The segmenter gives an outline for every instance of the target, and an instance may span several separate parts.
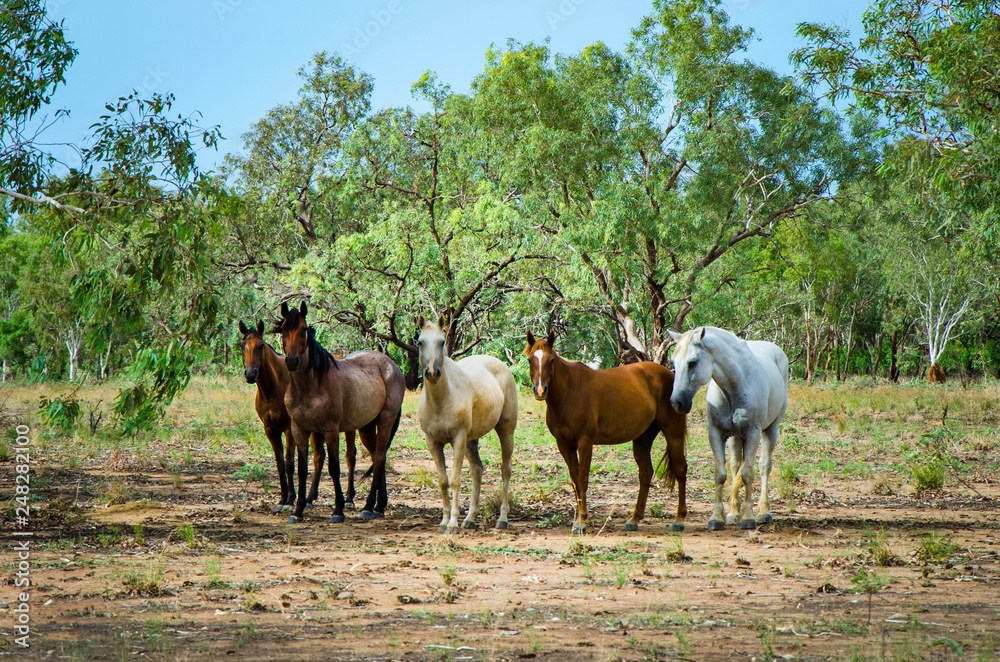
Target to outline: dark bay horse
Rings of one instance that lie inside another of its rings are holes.
[[[283,356],[277,353],[264,339],[264,322],[259,320],[256,328],[246,326],[241,319],[238,326],[243,337],[240,343],[246,382],[257,386],[255,409],[263,425],[265,433],[273,449],[278,472],[281,498],[275,512],[290,509],[295,501],[296,494],[293,480],[295,455],[291,431],[291,422],[284,400],[290,378]],[[354,484],[354,472],[356,461],[355,432],[351,431],[345,434],[349,484],[346,500],[352,507],[355,493]],[[306,502],[311,505],[317,498],[320,473],[326,454],[325,447],[312,437],[314,456],[314,475]],[[284,433],[287,446],[281,442]]]
[[[586,499],[593,446],[632,442],[634,457],[639,469],[639,492],[634,512],[622,530],[634,531],[643,517],[650,483],[654,472],[651,456],[652,443],[661,430],[668,442],[664,456],[668,488],[676,481],[679,491],[676,521],[671,526],[671,530],[683,530],[686,513],[686,483],[687,465],[685,454],[686,416],[677,412],[670,404],[673,381],[673,371],[653,362],[643,362],[596,371],[583,363],[562,359],[554,350],[555,334],[550,332],[547,338],[538,340],[528,331],[525,353],[528,357],[534,397],[547,403],[546,424],[566,462],[576,495],[577,507],[572,533],[585,533],[588,513]]]
[[[357,430],[372,459],[372,483],[365,507],[360,514],[363,519],[383,518],[388,495],[385,474],[386,453],[398,428],[405,389],[403,373],[384,353],[369,351],[354,352],[341,360],[336,359],[315,339],[315,330],[306,323],[307,305],[304,301],[298,309],[289,309],[285,302],[281,307],[281,317],[274,331],[280,333],[290,378],[285,404],[291,419],[291,429],[299,460],[299,494],[294,513],[288,522],[302,522],[305,503],[303,494],[307,473],[305,461],[310,433],[316,435],[319,442],[332,441],[329,451],[329,469],[335,485],[335,506],[330,522],[343,522],[344,497],[341,490],[338,443],[339,433]]]

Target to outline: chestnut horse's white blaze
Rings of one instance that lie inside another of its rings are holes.
[[[709,442],[714,456],[716,491],[715,505],[708,523],[708,530],[722,530],[726,524],[739,524],[740,528],[755,528],[757,524],[768,524],[772,522],[768,499],[768,485],[773,453],[777,443],[779,425],[787,408],[788,361],[784,352],[776,344],[765,341],[744,341],[728,331],[714,327],[700,327],[682,334],[670,333],[677,344],[672,358],[675,374],[671,404],[680,412],[689,413],[694,396],[703,385],[708,384],[706,398]],[[755,519],[752,508],[751,493],[753,478],[753,461],[757,453],[760,445],[761,494]],[[728,519],[724,519],[722,493],[727,474],[725,455],[727,440],[730,453],[729,472],[733,479]],[[740,487],[745,489],[745,498],[741,504]]]
[[[437,470],[443,503],[443,515],[439,530],[451,533],[458,529],[461,470],[464,457],[468,457],[472,479],[472,493],[469,511],[461,526],[472,528],[480,511],[479,504],[483,466],[479,454],[479,439],[493,430],[498,434],[501,450],[502,501],[496,527],[503,530],[508,527],[509,502],[508,498],[514,437],[518,411],[516,384],[508,367],[496,358],[483,355],[469,356],[455,362],[446,355],[441,319],[436,325],[420,316],[418,346],[423,385],[418,404],[419,422]],[[454,453],[450,479],[447,472],[443,448],[445,444],[452,444]]]

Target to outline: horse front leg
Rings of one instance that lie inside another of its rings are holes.
[[[311,444],[314,456],[313,463],[313,469],[314,473],[311,483],[309,492],[306,499],[307,507],[311,507],[318,497],[318,488],[326,456],[326,451],[323,444],[317,441],[316,436],[312,435]],[[331,444],[328,440],[327,445]]]
[[[712,512],[707,525],[707,531],[724,530],[726,523],[723,502],[723,494],[727,473],[725,459],[725,439],[722,432],[710,420],[708,427],[708,436],[714,459],[715,499]]]
[[[442,519],[439,524],[438,531],[442,533],[446,530],[450,519],[451,505],[449,494],[449,483],[447,473],[445,457],[443,450],[444,444],[437,441],[429,435],[425,435],[425,443],[434,461],[438,479],[438,483],[443,504],[442,511]]]
[[[462,527],[468,529],[475,528],[475,521],[481,511],[479,506],[481,489],[481,482],[483,470],[483,464],[479,454],[479,440],[467,440],[465,455],[469,461],[472,484],[470,507],[466,517],[463,521]]]
[[[290,510],[294,507],[296,500],[295,477],[295,464],[296,448],[294,438],[290,428],[285,433],[285,447],[284,470],[286,481],[285,507],[279,508],[279,510]]]
[[[447,521],[444,532],[450,534],[458,532],[458,520],[460,513],[460,489],[461,471],[466,451],[467,442],[464,433],[460,433],[452,440],[453,450],[453,459],[450,478],[447,486],[444,490],[450,488],[451,494],[450,510],[447,516]]]
[[[759,426],[755,426],[747,433],[743,449],[743,460],[740,475],[740,480],[744,489],[744,496],[740,514],[740,529],[755,529],[757,524],[753,514],[752,501],[752,488],[754,477],[754,462],[761,439],[761,430]],[[734,485],[734,494],[736,489]]]
[[[742,470],[744,462],[744,443],[734,435],[727,440],[726,445],[728,452],[728,476],[731,488],[728,504],[727,524],[734,525],[739,523],[742,510],[740,494]]]
[[[304,521],[304,512],[306,504],[306,484],[308,472],[307,455],[308,457],[309,434],[298,427],[293,422],[292,431],[299,463],[298,470],[298,484],[299,490],[298,497],[295,503],[295,511],[289,518],[289,523],[300,523]]]
[[[582,491],[579,482],[580,464],[576,447],[557,439],[557,446],[567,465],[568,472],[573,486],[576,500],[576,512],[573,524],[571,530],[571,534],[580,534],[585,533],[586,527],[586,516],[581,517],[581,512],[585,513],[582,496]]]
[[[331,477],[334,484],[335,492],[334,508],[328,522],[333,523],[341,523],[345,521],[345,517],[343,513],[344,505],[344,497],[341,484],[340,477],[339,436],[339,431],[335,428],[326,433],[328,456],[328,466]]]
[[[275,508],[275,512],[279,512],[289,507],[291,503],[287,502],[288,494],[288,477],[286,477],[284,460],[283,455],[282,432],[271,428],[265,428],[265,433],[272,447],[276,463],[281,494],[281,498]]]

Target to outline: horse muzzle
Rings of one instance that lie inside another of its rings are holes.
[[[533,388],[533,394],[536,400],[540,400],[541,401],[546,399],[548,390],[548,386],[542,386],[540,385]]]
[[[296,371],[299,366],[300,362],[300,357],[296,356],[286,356],[285,361],[287,369],[292,372]]]
[[[423,377],[425,382],[432,384],[437,383],[441,377],[441,373],[440,369],[435,370],[427,369],[424,373]]]
[[[249,368],[244,371],[245,378],[247,383],[251,384],[255,384],[258,376],[258,368]]]
[[[674,410],[682,414],[689,414],[692,408],[692,399],[688,399],[674,396],[670,399],[670,403]]]

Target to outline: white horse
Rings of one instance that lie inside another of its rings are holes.
[[[508,367],[495,357],[482,355],[468,356],[456,362],[444,354],[445,338],[441,329],[443,318],[436,323],[426,321],[421,314],[418,320],[420,332],[417,342],[423,381],[418,407],[419,421],[436,466],[443,503],[443,517],[438,529],[453,534],[458,528],[461,470],[464,457],[468,457],[472,476],[472,495],[470,509],[462,524],[463,528],[472,528],[480,511],[479,504],[483,465],[479,455],[479,439],[491,430],[496,430],[501,446],[502,502],[495,528],[508,529],[508,497],[515,427],[517,423],[518,405],[516,384]],[[453,461],[450,481],[447,473],[443,448],[448,443],[453,445]],[[449,500],[449,485],[453,493]]]
[[[728,331],[713,327],[701,327],[682,334],[670,332],[677,345],[672,357],[675,375],[671,404],[680,413],[690,412],[694,395],[704,384],[709,383],[706,397],[709,440],[715,461],[716,500],[707,530],[722,530],[726,524],[738,524],[742,530],[773,522],[769,509],[768,484],[779,425],[787,408],[788,361],[784,352],[775,344],[765,341],[744,341]],[[751,506],[751,491],[753,479],[753,461],[760,445],[761,494],[755,519]],[[727,442],[730,453],[729,470],[733,480],[728,519],[723,518],[722,492],[727,476],[725,453]],[[739,490],[745,487],[745,499],[741,505]]]

